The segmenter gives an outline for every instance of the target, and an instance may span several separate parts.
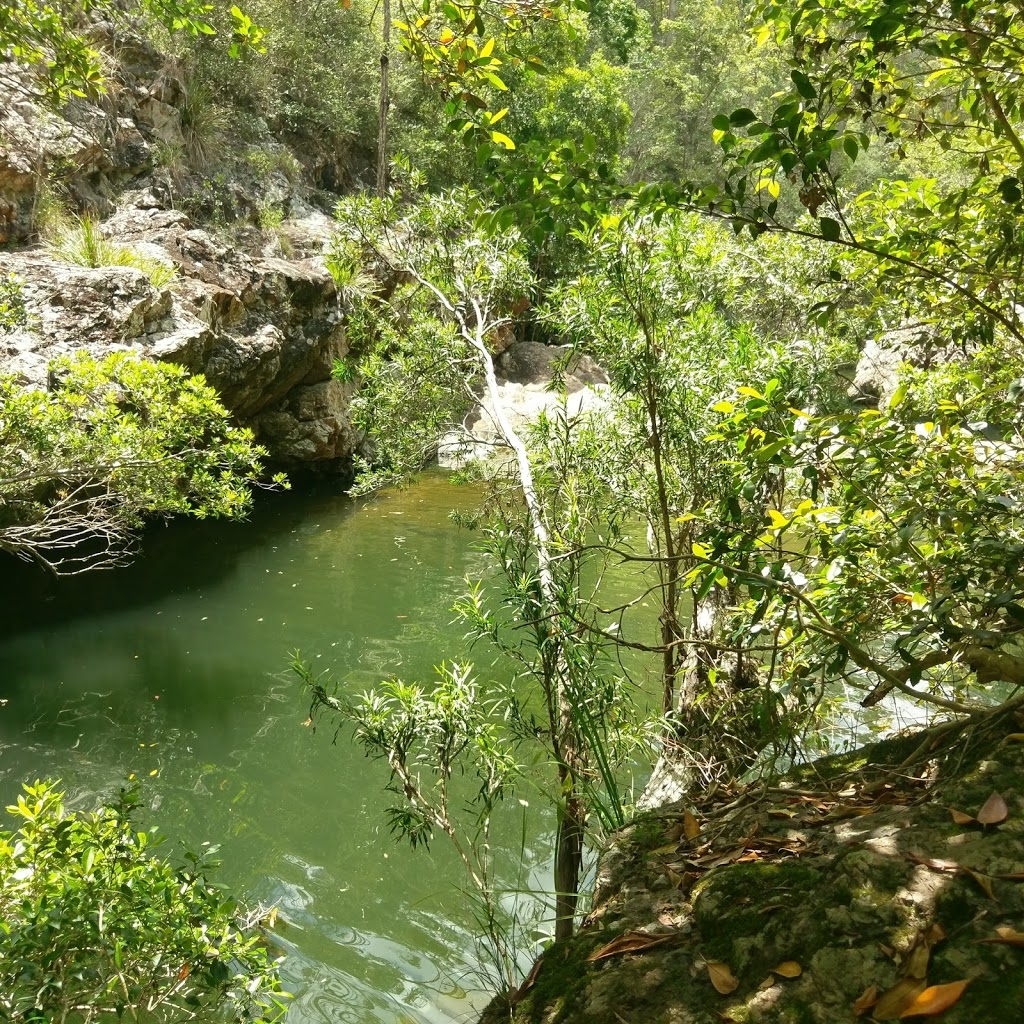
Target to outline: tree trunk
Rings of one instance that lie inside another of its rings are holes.
[[[388,158],[389,142],[388,138],[390,97],[389,90],[389,62],[391,27],[391,11],[390,0],[382,0],[383,23],[382,28],[382,50],[380,58],[380,89],[379,100],[376,181],[376,190],[379,197],[383,198],[387,191],[389,162]]]

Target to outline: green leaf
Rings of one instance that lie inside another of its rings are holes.
[[[841,235],[841,226],[839,222],[829,217],[819,217],[819,225],[822,237],[828,241],[836,241],[840,239]]]

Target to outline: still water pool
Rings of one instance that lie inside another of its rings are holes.
[[[464,579],[487,569],[472,537],[449,522],[449,509],[473,506],[477,495],[430,474],[413,487],[356,502],[335,491],[274,495],[262,501],[248,524],[177,523],[151,531],[140,559],[126,570],[61,581],[4,562],[0,605],[0,804],[10,803],[25,779],[61,778],[76,807],[94,806],[133,773],[143,781],[141,818],[180,844],[219,843],[224,864],[220,877],[250,900],[280,904],[287,985],[295,995],[290,1024],[469,1021],[486,999],[466,965],[474,957],[474,939],[458,866],[440,841],[428,853],[394,845],[383,819],[385,769],[364,759],[345,733],[332,745],[332,731],[310,732],[298,683],[287,670],[287,652],[296,649],[356,692],[389,676],[428,679],[434,664],[463,650],[462,627],[452,622],[451,603],[464,589]],[[527,882],[543,882],[548,872],[550,823],[538,810],[523,857]]]

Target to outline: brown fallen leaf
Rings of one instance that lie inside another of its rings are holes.
[[[644,952],[648,949],[665,943],[677,937],[675,933],[665,933],[658,935],[643,932],[627,931],[600,948],[587,957],[588,962],[592,962],[616,955]]]
[[[706,965],[712,985],[719,994],[727,995],[733,992],[738,987],[739,982],[732,973],[730,968],[723,962],[708,962]]]
[[[880,996],[873,1009],[873,1017],[879,1021],[891,1020],[900,1017],[903,1012],[928,985],[925,980],[910,978],[903,978],[892,987]]]
[[[1024,742],[1024,733],[1011,733],[1006,736],[1006,740],[1012,742]]]
[[[674,841],[658,847],[650,851],[652,855],[662,855],[674,853],[678,850],[679,843]]]
[[[1024,947],[1024,932],[1018,931],[1010,926],[1006,925],[1001,925],[996,927],[996,937],[977,940],[981,943],[986,944],[1002,944],[1020,947]]]
[[[1008,873],[996,875],[995,877],[1003,880],[1020,881],[1024,881],[1024,873],[1018,873]]]
[[[972,878],[992,901],[996,899],[993,889],[991,876],[973,870],[968,868],[962,868],[962,873],[966,874]]]
[[[768,975],[758,986],[758,991],[765,991],[775,985],[776,981],[773,975]]]
[[[861,1016],[869,1009],[876,1005],[878,998],[878,990],[876,985],[869,986],[853,1004],[852,1008],[856,1016]]]
[[[949,808],[951,817],[955,824],[963,826],[963,825],[974,824],[977,820],[974,816],[958,810],[954,808]]]
[[[802,967],[797,961],[786,961],[771,970],[773,973],[786,978],[794,978],[799,977],[802,973]]]
[[[993,792],[976,816],[979,823],[983,825],[998,825],[1005,821],[1009,815],[1007,804],[1001,795]]]
[[[701,831],[699,823],[693,814],[688,809],[684,813],[682,825],[684,837],[691,842],[699,836]]]
[[[676,889],[683,888],[687,881],[688,874],[682,874],[668,867],[666,874],[672,887]]]
[[[534,985],[541,969],[543,965],[543,959],[538,958],[535,962],[527,977],[521,985],[511,990],[508,995],[509,1003],[513,1006],[517,1004]]]
[[[904,1008],[900,1015],[900,1019],[918,1016],[934,1016],[940,1014],[953,1005],[959,1000],[970,981],[970,979],[928,987],[918,994],[909,1005]]]

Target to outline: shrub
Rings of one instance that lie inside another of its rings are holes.
[[[277,962],[270,960],[259,933],[245,933],[235,921],[236,903],[206,877],[211,864],[196,856],[181,868],[152,853],[152,837],[131,825],[131,796],[123,793],[118,803],[92,814],[67,812],[63,795],[51,783],[35,782],[7,811],[20,821],[16,832],[0,832],[0,1008],[4,1020],[31,1022],[78,1020],[95,1022],[123,1020],[185,1021],[229,1010],[236,1016],[265,1021],[280,1019],[284,1011]]]
[[[4,277],[0,277],[0,333],[14,330],[27,325],[28,321],[28,315],[24,298],[22,282],[16,275],[9,273]]]

